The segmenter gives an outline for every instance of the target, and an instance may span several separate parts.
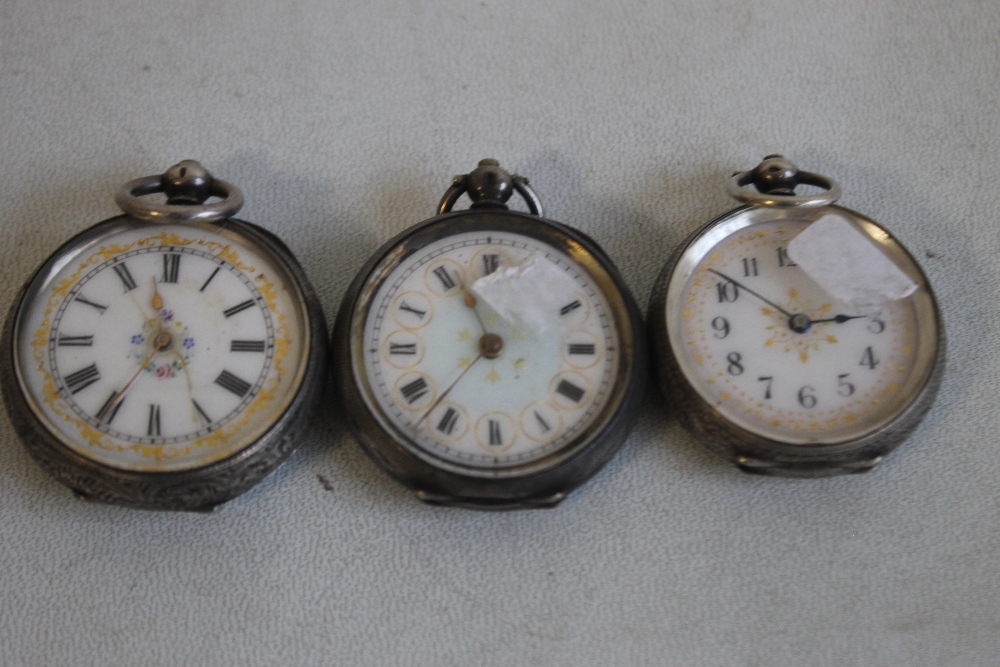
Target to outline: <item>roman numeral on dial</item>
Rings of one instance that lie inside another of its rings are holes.
[[[423,396],[428,393],[428,386],[423,377],[419,377],[400,388],[400,392],[404,399],[411,405]]]
[[[560,310],[560,315],[564,316],[568,314],[581,307],[582,303],[578,300],[575,300],[563,306]]]
[[[167,253],[163,255],[163,270],[162,283],[177,283],[181,258],[180,254]]]
[[[541,428],[543,433],[551,432],[551,427],[547,421],[536,411],[532,411],[537,421]]]
[[[200,405],[196,400],[192,399],[193,406],[200,417],[206,425],[211,425],[211,419]]]
[[[570,343],[568,346],[568,353],[571,355],[594,355],[596,352],[596,348],[595,344],[589,343]]]
[[[71,394],[75,394],[84,389],[99,381],[100,375],[94,362],[88,366],[72,373],[62,378]]]
[[[136,288],[137,285],[126,265],[122,262],[112,267],[115,272],[123,284],[126,293]]]
[[[427,311],[423,310],[420,310],[409,305],[404,301],[399,304],[399,309],[405,311],[415,314],[418,318],[423,319]]]
[[[87,336],[66,336],[60,335],[58,339],[58,346],[63,347],[74,347],[79,346],[88,347],[93,345],[93,335]]]
[[[567,380],[563,379],[558,384],[555,391],[560,394],[578,404],[582,399],[585,393],[584,389],[572,383]]]
[[[199,291],[204,293],[204,291],[212,281],[218,273],[221,267],[216,267],[206,280],[201,287]]]
[[[442,284],[445,291],[450,290],[456,286],[456,284],[443,265],[433,269],[433,273],[438,277]]]
[[[491,274],[497,270],[499,262],[499,255],[495,254],[484,254],[482,258],[484,265],[484,273],[487,275]]]
[[[262,340],[232,340],[230,350],[232,352],[242,352],[261,353],[265,351],[266,343]]]
[[[214,383],[241,398],[245,396],[250,390],[252,385],[227,370],[223,370],[214,382]]]
[[[231,307],[223,312],[226,318],[229,318],[250,308],[254,306],[254,300],[247,300],[243,302]]]
[[[417,343],[412,343],[404,344],[400,343],[390,342],[388,351],[390,355],[417,355]]]
[[[488,422],[488,437],[490,446],[502,446],[503,441],[500,422],[491,418]]]
[[[457,424],[459,415],[458,411],[451,407],[448,407],[437,425],[438,430],[447,435],[452,435]]]
[[[153,437],[161,435],[160,406],[156,404],[149,404],[149,411],[147,431],[147,435]]]
[[[76,296],[75,301],[92,307],[99,310],[102,315],[106,311],[108,307],[88,300],[81,296]]]
[[[119,391],[113,391],[109,397],[95,415],[96,419],[110,425],[114,419],[124,401],[124,396],[115,403],[115,400],[118,395]]]

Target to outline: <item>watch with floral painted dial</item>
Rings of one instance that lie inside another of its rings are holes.
[[[610,260],[593,241],[574,229],[542,218],[540,203],[525,178],[507,173],[494,160],[483,160],[473,172],[457,178],[439,205],[439,215],[410,228],[381,247],[360,272],[343,301],[335,327],[333,345],[336,386],[346,414],[361,445],[381,467],[429,503],[492,509],[553,506],[600,469],[622,445],[634,421],[646,380],[646,348],[638,310]],[[531,215],[509,210],[505,204],[516,190],[528,204]],[[470,210],[450,212],[463,192],[473,201]]]
[[[300,430],[318,406],[325,376],[327,346],[324,318],[306,275],[282,242],[267,231],[231,217],[243,203],[236,187],[211,177],[196,161],[183,161],[161,175],[125,183],[115,198],[125,214],[92,226],[60,247],[25,285],[7,320],[2,343],[3,392],[9,417],[33,457],[58,480],[85,498],[150,509],[207,510],[247,490],[276,468],[294,450]],[[165,203],[144,195],[166,194]]]
[[[780,156],[769,156],[755,169],[732,176],[729,193],[748,204],[725,214],[693,233],[667,263],[653,290],[648,318],[661,387],[687,428],[708,446],[749,473],[811,477],[869,471],[915,429],[933,402],[944,367],[944,329],[934,295],[924,273],[904,247],[877,223],[858,213],[834,204],[841,190],[832,179],[800,170]],[[811,193],[795,194],[799,186],[810,186]]]

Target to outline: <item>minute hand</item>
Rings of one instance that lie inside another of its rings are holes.
[[[731,278],[720,272],[713,269],[707,269],[712,273],[734,284],[739,288],[744,290],[776,309],[787,317],[791,318],[793,314],[784,309],[780,306],[773,302],[741,283]]]

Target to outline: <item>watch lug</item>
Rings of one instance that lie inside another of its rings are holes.
[[[82,491],[75,489],[71,489],[73,496],[78,500],[85,502],[100,502],[97,498]]]
[[[429,505],[453,507],[489,511],[500,511],[522,509],[550,509],[555,507],[565,499],[566,493],[558,492],[547,496],[515,500],[497,500],[455,497],[416,489],[414,493],[419,500]]]
[[[882,460],[882,455],[853,461],[827,462],[785,462],[739,457],[734,461],[741,471],[749,474],[792,477],[809,478],[822,477],[843,474],[862,474],[872,471]]]

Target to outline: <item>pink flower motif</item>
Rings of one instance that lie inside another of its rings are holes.
[[[168,364],[164,364],[156,369],[156,377],[161,379],[168,378],[173,376],[173,371],[172,367]]]

